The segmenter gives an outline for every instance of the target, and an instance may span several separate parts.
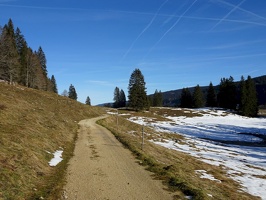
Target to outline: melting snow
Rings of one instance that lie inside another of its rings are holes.
[[[49,163],[50,166],[55,166],[63,160],[62,156],[63,150],[58,150],[53,154],[54,156],[55,157],[51,159]]]
[[[181,135],[185,136],[185,140],[181,144],[170,140],[164,140],[164,142],[152,141],[153,142],[164,147],[187,153],[202,160],[202,161],[213,165],[222,166],[226,169],[229,176],[240,183],[245,191],[255,196],[259,196],[264,200],[266,200],[266,147],[260,147],[226,144],[219,142],[220,141],[255,142],[260,142],[263,140],[255,136],[254,134],[266,135],[266,118],[249,118],[237,115],[220,110],[211,110],[207,109],[193,110],[191,109],[192,112],[201,114],[202,116],[198,117],[188,118],[184,116],[175,117],[165,116],[170,121],[158,122],[152,121],[142,117],[131,117],[129,120],[139,124],[153,127],[157,130],[181,134]],[[249,133],[247,134],[239,134],[241,133]]]
[[[217,182],[221,183],[221,181],[213,177],[213,175],[209,174],[204,170],[195,170],[196,173],[201,175],[200,178],[204,179],[208,179],[213,181],[217,181]]]

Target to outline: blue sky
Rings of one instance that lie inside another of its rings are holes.
[[[266,0],[260,0],[110,0],[81,0],[77,1],[61,0],[46,1],[42,0],[0,0],[0,26],[6,24],[11,17],[14,25],[20,28],[29,46],[36,50],[41,46],[46,54],[49,76],[54,75],[57,82],[59,93],[69,89],[70,83],[74,85],[78,94],[78,100],[84,103],[88,95],[94,105],[113,101],[113,93],[116,86],[124,90],[127,96],[127,89],[130,76],[135,68],[139,68],[144,75],[148,94],[154,93],[155,89],[166,91],[199,85],[206,86],[212,81],[214,85],[219,84],[220,78],[233,76],[235,80],[240,80],[241,75],[254,77],[266,74]]]

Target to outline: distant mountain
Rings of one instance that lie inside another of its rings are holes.
[[[163,105],[171,107],[176,106],[180,104],[180,98],[182,90],[183,89],[176,89],[178,90],[174,90],[163,92],[162,91],[163,97]],[[259,105],[265,105],[266,103],[266,75],[262,76],[253,78],[254,82],[255,82],[258,96]],[[205,97],[206,97],[208,88],[208,86],[202,86],[201,89]],[[217,94],[219,90],[219,85],[215,86],[214,87]],[[194,89],[194,87],[189,87],[191,88],[188,88],[191,93],[193,93]],[[240,82],[238,81],[239,82],[235,82],[236,86],[238,87]],[[148,96],[152,96],[154,95],[150,95]]]

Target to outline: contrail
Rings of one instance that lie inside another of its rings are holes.
[[[184,11],[186,12],[182,13],[182,15],[178,17],[177,21],[166,31],[163,35],[155,44],[148,52],[144,58],[156,47],[154,46],[157,46],[164,37],[176,26],[181,19],[191,8],[197,1],[198,0],[196,0]]]
[[[237,23],[250,24],[261,26],[266,26],[266,24],[265,23],[261,23],[249,21],[241,20],[228,19],[224,19],[223,21],[232,22]],[[199,17],[187,16],[183,16],[183,18],[191,19],[200,20],[218,21],[222,20],[221,19],[217,18],[203,17]],[[179,16],[174,16],[177,17]]]
[[[246,10],[240,7],[237,8],[237,9],[242,11],[248,14],[250,14],[261,19],[266,20],[266,18],[250,11],[248,10]],[[217,0],[220,2],[226,5],[233,7],[234,7],[236,6],[228,2],[221,0]]]
[[[237,9],[238,9],[240,5],[244,3],[246,0],[242,0],[244,1],[241,1],[238,5],[234,6],[232,10],[223,17],[218,23],[214,25],[212,29],[209,31],[211,31],[221,23],[232,13]]]
[[[169,0],[167,0],[163,3],[162,3],[155,15],[154,15],[152,19],[149,23],[142,31],[138,36],[133,42],[129,48],[123,56],[122,59],[123,61],[124,59],[128,54],[131,50],[140,37],[145,33],[147,29],[151,26],[155,19],[158,15],[161,9],[168,1]]]

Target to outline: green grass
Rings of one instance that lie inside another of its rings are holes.
[[[142,126],[128,121],[122,116],[118,118],[119,123],[118,130],[116,124],[116,116],[112,116],[97,122],[111,131],[119,141],[135,155],[141,165],[145,165],[146,169],[154,173],[153,178],[162,180],[163,183],[167,185],[170,191],[173,191],[176,199],[186,199],[186,196],[191,196],[195,199],[259,199],[248,194],[240,190],[240,184],[227,177],[226,171],[221,167],[207,164],[187,154],[162,147],[154,144],[147,140],[159,140],[164,139],[177,141],[178,140],[182,142],[183,137],[176,134],[162,133],[156,131],[148,127],[144,127],[145,137],[145,143],[143,151],[141,148],[141,140]],[[202,170],[202,169],[213,175],[217,179],[221,180],[221,183],[205,179],[201,179],[195,170]],[[145,112],[145,116],[154,114]],[[135,114],[141,116],[141,113]],[[213,197],[209,197],[210,193]]]
[[[0,199],[10,199],[14,200],[23,199],[38,199],[42,197],[46,199],[55,199],[59,194],[60,189],[64,183],[64,175],[68,160],[72,155],[78,128],[78,122],[83,119],[95,117],[100,115],[104,112],[101,108],[87,106],[71,99],[47,92],[27,88],[20,86],[12,86],[0,83],[0,173]],[[47,152],[53,153],[61,147],[64,149],[63,156],[63,161],[55,167],[50,167],[48,163],[53,156]]]

